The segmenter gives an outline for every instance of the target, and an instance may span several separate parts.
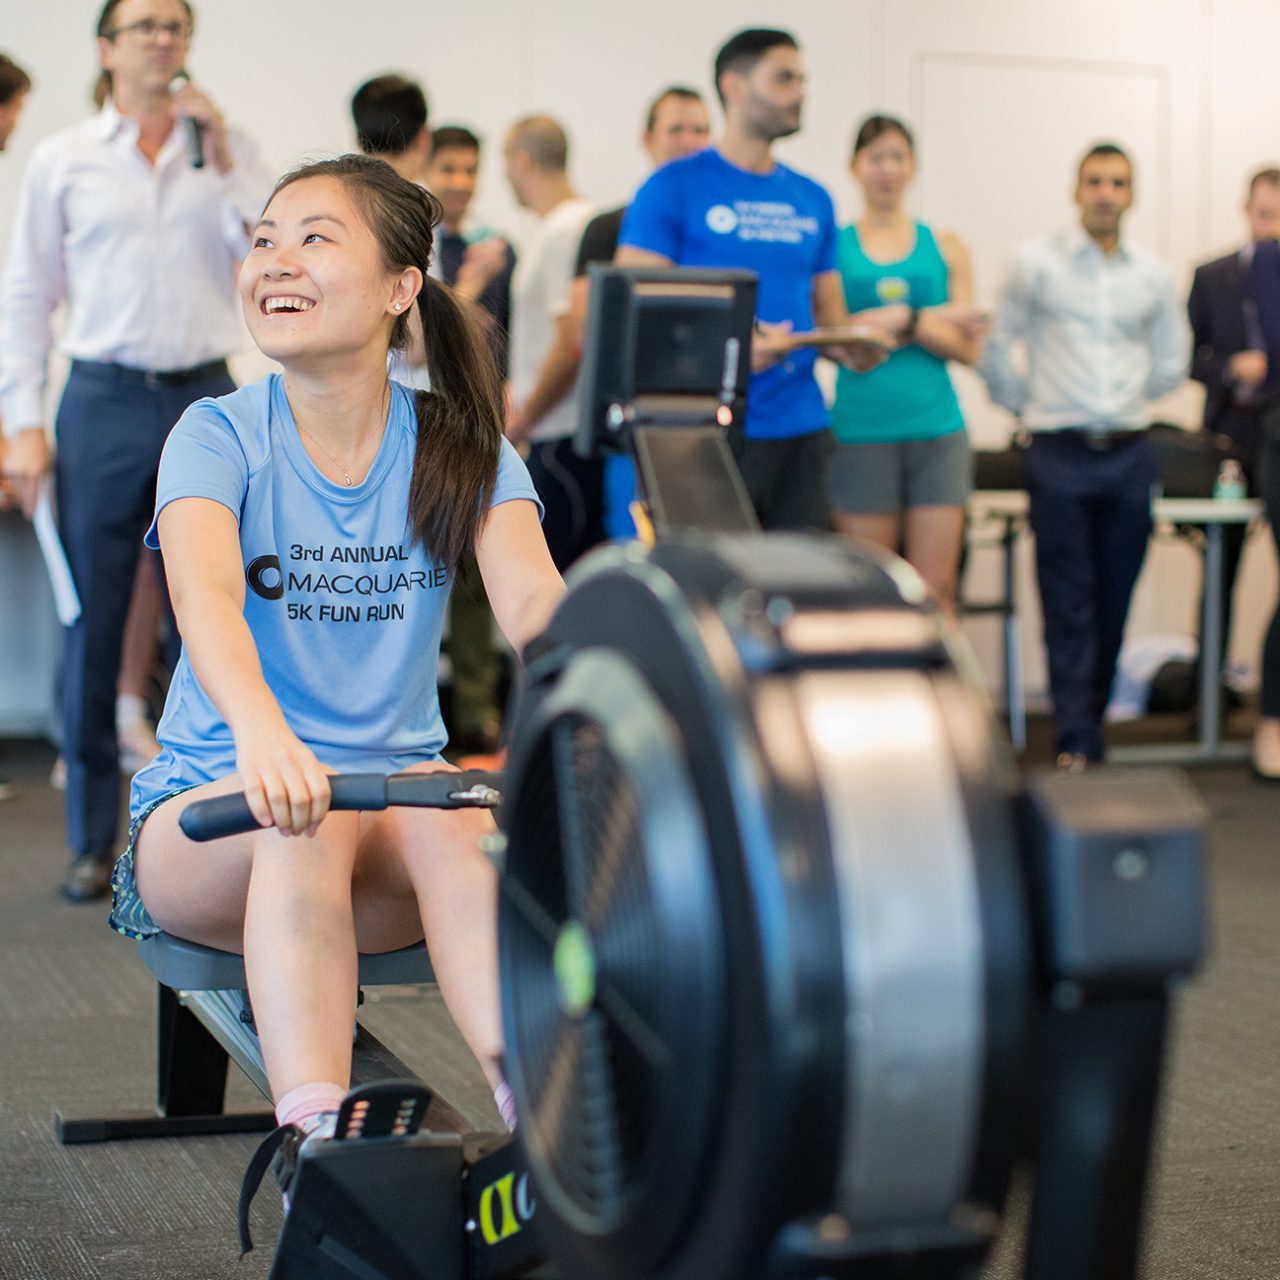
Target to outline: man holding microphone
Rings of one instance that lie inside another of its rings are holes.
[[[68,836],[73,860],[61,893],[75,902],[106,894],[120,814],[115,698],[123,629],[142,537],[151,517],[157,466],[168,430],[191,401],[234,389],[225,358],[241,341],[234,276],[272,181],[255,147],[243,134],[227,126],[216,106],[184,73],[194,16],[186,0],[106,0],[97,24],[98,52],[111,88],[99,115],[50,137],[35,150],[25,176],[0,289],[0,415],[8,438],[3,470],[28,516],[33,514],[52,471],[61,533],[81,604],[82,615],[66,632],[63,701]],[[45,411],[52,313],[67,304],[61,346],[72,367],[56,417],[57,457],[51,457]]]

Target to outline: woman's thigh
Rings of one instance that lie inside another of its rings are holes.
[[[366,837],[369,815],[355,812],[330,812],[313,835],[282,835],[271,827],[207,842],[192,842],[178,823],[187,804],[240,790],[239,776],[233,775],[184,793],[156,809],[139,831],[134,856],[134,873],[139,894],[154,922],[171,935],[237,954],[243,950],[244,923],[256,858],[272,859],[274,870],[286,865],[299,888],[317,903],[345,899],[351,903],[357,946],[363,951],[395,950],[422,938],[412,885],[398,863],[384,857],[380,842]],[[279,877],[269,876],[268,885],[280,885]]]
[[[964,535],[965,508],[958,506],[919,506],[908,510],[906,518],[906,557],[935,592],[950,599],[954,593]]]
[[[878,514],[856,513],[837,511],[834,516],[837,530],[844,535],[870,542],[896,554],[900,551],[901,519],[897,512]]]
[[[180,815],[190,803],[240,790],[239,777],[233,775],[180,794],[156,808],[138,832],[134,854],[134,871],[138,893],[155,923],[172,935],[207,946],[238,952],[242,949],[243,926],[256,832],[203,843],[192,842],[179,828]]]
[[[361,815],[360,843],[354,872],[352,897],[361,952],[392,950],[422,939],[424,916],[430,911],[431,897],[438,886],[471,882],[492,898],[496,912],[496,879],[480,842],[496,830],[492,816],[484,809],[429,809],[405,807]],[[440,760],[412,766],[407,773],[458,772],[454,767]]]
[[[188,792],[160,806],[142,826],[135,852],[135,874],[140,895],[154,921],[170,934],[224,950],[241,952],[246,904],[255,855],[298,857],[301,874],[327,866],[342,880],[344,857],[334,857],[335,847],[354,843],[348,879],[337,888],[349,888],[358,950],[369,953],[399,949],[423,938],[419,898],[437,875],[450,875],[463,859],[484,859],[479,841],[495,829],[488,812],[472,810],[401,809],[328,815],[314,840],[304,836],[282,837],[267,829],[204,843],[189,841],[178,824],[187,803],[239,790],[239,779],[234,775]],[[453,766],[429,761],[406,772],[429,772]]]

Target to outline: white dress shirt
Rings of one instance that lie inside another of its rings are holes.
[[[0,417],[8,434],[44,424],[48,358],[53,344],[51,318],[60,303],[68,303],[61,350],[70,357],[157,371],[183,370],[225,357],[243,341],[234,278],[248,245],[247,228],[256,224],[273,181],[255,145],[241,131],[227,131],[233,166],[224,176],[211,164],[196,170],[188,160],[184,130],[174,127],[152,166],[138,149],[139,125],[108,103],[97,116],[50,137],[35,149],[25,176],[0,289]]]
[[[509,353],[510,376],[515,404],[522,404],[537,384],[541,368],[555,338],[558,319],[568,313],[570,288],[584,228],[596,210],[590,203],[576,196],[558,203],[541,220],[518,257],[511,285],[511,327]],[[534,441],[559,440],[573,435],[577,424],[576,401],[573,389],[539,421],[530,435]]]
[[[1030,430],[1073,428],[1139,429],[1147,426],[1147,402],[1177,388],[1186,378],[1190,352],[1190,332],[1170,269],[1152,253],[1123,240],[1108,254],[1081,227],[1020,245],[998,304],[997,316],[980,367],[993,400],[1017,414]],[[1025,350],[1026,374],[1015,367],[1011,349],[1019,342]]]

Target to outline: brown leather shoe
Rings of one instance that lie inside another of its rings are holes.
[[[108,857],[104,859],[89,853],[74,859],[59,889],[62,897],[72,902],[87,902],[102,898],[108,894],[111,884],[112,860]]]

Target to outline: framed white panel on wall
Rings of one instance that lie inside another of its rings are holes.
[[[1167,257],[1170,239],[1169,75],[1163,67],[1132,64],[1081,63],[1043,58],[992,57],[922,52],[915,59],[912,97],[920,160],[916,202],[928,219],[963,236],[974,253],[980,297],[993,301],[1013,246],[1033,236],[1073,224],[1077,217],[1073,199],[1078,159],[1092,144],[1106,140],[1123,146],[1135,162],[1135,205],[1126,223],[1126,234]]]

